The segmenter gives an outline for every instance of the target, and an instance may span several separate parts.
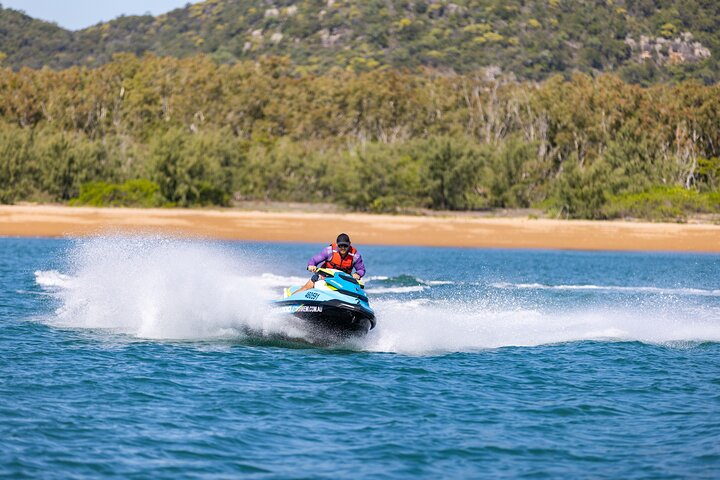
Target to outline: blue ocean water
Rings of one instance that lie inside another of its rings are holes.
[[[284,286],[305,281],[304,264],[322,245],[195,241],[153,237],[109,237],[80,240],[0,239],[0,476],[22,478],[227,478],[232,477],[267,478],[718,478],[720,467],[720,255],[450,249],[359,246],[368,267],[367,291],[379,321],[366,339],[333,345],[313,345],[291,322],[268,313],[266,302],[280,295]]]

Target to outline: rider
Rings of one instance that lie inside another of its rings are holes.
[[[315,283],[325,276],[316,272],[317,268],[330,268],[340,270],[352,275],[357,281],[365,275],[365,267],[361,255],[351,244],[349,236],[342,232],[337,238],[335,243],[331,244],[316,255],[311,258],[306,268],[314,274],[308,282],[295,293],[313,288]],[[351,273],[354,267],[356,273]]]

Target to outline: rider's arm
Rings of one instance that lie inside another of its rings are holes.
[[[362,258],[361,254],[358,252],[356,252],[355,257],[354,267],[355,269],[357,274],[361,277],[365,276],[366,271],[365,268]]]
[[[333,247],[329,246],[324,248],[321,252],[312,257],[309,261],[307,267],[314,266],[316,267],[319,266],[332,257],[332,248]]]

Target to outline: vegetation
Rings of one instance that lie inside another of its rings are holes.
[[[0,6],[0,47],[6,56],[5,64],[14,68],[47,66],[60,69],[75,66],[99,66],[111,61],[115,53],[184,57],[205,54],[221,64],[285,55],[295,73],[324,73],[335,68],[360,72],[395,68],[408,69],[431,68],[445,72],[470,73],[486,67],[486,74],[511,73],[521,80],[542,80],[556,74],[616,72],[627,82],[647,85],[665,81],[695,79],[708,84],[720,80],[720,38],[716,32],[720,21],[720,2],[712,0],[372,0],[360,2],[344,0],[207,0],[158,16],[129,16],[72,32]]]
[[[153,207],[162,206],[163,202],[162,196],[159,193],[160,187],[155,183],[145,179],[129,180],[122,184],[110,184],[103,182],[91,182],[83,184],[80,188],[79,197],[71,200],[70,205],[110,206],[119,207],[128,207],[132,206],[149,207]]]
[[[624,217],[642,218],[656,220],[683,221],[687,219],[688,214],[701,213],[717,213],[720,209],[720,192],[703,193],[678,187],[656,187],[647,191],[634,194],[628,194],[612,197],[604,209],[606,214],[609,218]]]
[[[271,57],[257,62],[218,64],[204,55],[179,59],[123,54],[100,68],[2,70],[0,77],[0,201],[8,203],[23,200],[58,201],[97,205],[226,205],[233,199],[336,202],[356,210],[388,212],[419,208],[463,210],[536,207],[567,218],[601,218],[630,217],[679,219],[696,212],[720,213],[720,86],[691,81],[645,87],[629,84],[614,74],[554,76],[541,83],[511,81],[505,77],[490,79],[481,73],[445,74],[389,70],[362,72],[331,70],[325,74],[299,73],[287,59]]]

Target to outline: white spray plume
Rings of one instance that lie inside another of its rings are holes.
[[[54,294],[61,302],[52,323],[61,326],[75,328],[103,329],[144,338],[171,339],[201,339],[235,335],[247,331],[270,333],[287,328],[282,319],[268,313],[267,304],[274,291],[253,279],[254,268],[247,260],[217,245],[156,236],[112,236],[79,241],[69,253],[70,273],[36,272],[37,282],[46,287],[55,289]]]

